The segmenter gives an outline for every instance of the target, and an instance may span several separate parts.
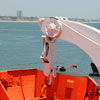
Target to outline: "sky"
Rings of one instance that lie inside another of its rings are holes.
[[[73,18],[90,19],[100,19],[100,0],[0,0],[0,15],[3,16],[15,16],[18,14],[16,13],[18,10],[22,10],[23,12],[23,16],[32,17],[30,16],[35,17],[43,17],[58,16],[58,17],[60,16],[69,18]]]

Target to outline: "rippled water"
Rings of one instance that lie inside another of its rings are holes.
[[[21,64],[41,62],[40,57],[42,50],[42,44],[41,37],[42,33],[39,28],[38,23],[26,23],[6,22],[0,22],[0,66],[5,65],[10,65],[7,67],[0,67],[0,70],[9,70],[16,69],[31,68],[35,68],[42,69],[42,64],[37,64],[23,65],[13,66],[11,65]],[[57,62],[60,62],[68,64],[77,64],[78,68],[86,73],[90,73],[91,72],[91,68],[90,66],[91,60],[86,53],[85,53],[79,48],[69,43],[65,42],[61,40],[58,40],[57,43],[57,50],[58,58]],[[87,24],[97,28],[100,29],[100,23],[85,23]]]

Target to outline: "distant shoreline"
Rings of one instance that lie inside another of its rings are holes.
[[[15,21],[11,20],[0,20],[0,22],[18,22],[25,23],[23,22],[30,23],[38,23],[38,20],[30,20],[32,21],[28,20],[19,20]],[[100,23],[100,21],[83,21],[71,20],[74,21],[82,23]]]
[[[100,21],[79,21],[77,22],[84,23],[100,23]]]
[[[34,20],[30,21],[26,20],[27,21],[21,20],[16,21],[8,20],[0,20],[0,22],[19,22],[24,23],[25,22],[29,23],[29,22],[33,23],[37,23],[38,21],[39,20],[35,20],[33,21]]]

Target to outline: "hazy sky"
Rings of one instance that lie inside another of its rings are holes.
[[[22,10],[23,12],[23,16],[35,16],[40,17],[47,16],[45,17],[54,16],[61,16],[69,18],[80,18],[93,19],[97,19],[99,18],[100,20],[100,0],[0,0],[0,15],[16,16],[16,11],[18,10]]]

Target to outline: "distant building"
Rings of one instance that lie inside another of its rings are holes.
[[[21,11],[17,11],[17,19],[22,19],[23,17],[23,12]]]

